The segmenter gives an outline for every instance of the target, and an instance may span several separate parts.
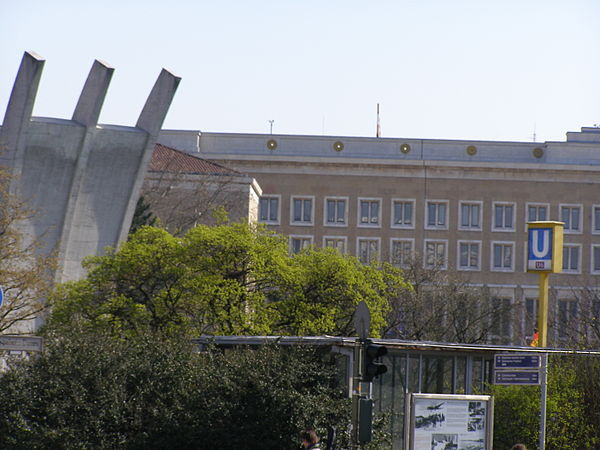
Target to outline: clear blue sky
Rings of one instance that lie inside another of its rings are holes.
[[[273,118],[274,133],[373,136],[376,128],[376,104],[380,102],[383,137],[504,140],[531,141],[535,128],[538,140],[564,140],[565,132],[600,123],[600,0],[294,0],[99,1],[37,0],[0,0],[0,121],[24,50],[32,50],[47,59],[33,115],[70,118],[94,58],[108,62],[115,70],[100,122],[122,125],[133,125],[161,68],[166,68],[183,78],[163,127],[209,131],[266,133]]]

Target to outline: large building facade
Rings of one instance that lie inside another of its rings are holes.
[[[506,142],[347,137],[206,133],[197,131],[163,130],[158,141],[220,163],[253,176],[263,188],[258,219],[289,238],[290,253],[311,245],[336,247],[366,263],[375,258],[402,267],[417,254],[425,265],[459,273],[472,284],[488,286],[494,292],[494,302],[520,304],[523,312],[521,324],[507,320],[496,327],[498,333],[521,344],[534,327],[537,303],[537,275],[526,272],[527,221],[545,220],[562,221],[565,229],[563,273],[551,276],[552,339],[557,346],[568,328],[587,326],[579,323],[578,317],[599,317],[600,298],[596,292],[600,279],[600,128],[584,128],[579,132],[569,132],[565,142]]]

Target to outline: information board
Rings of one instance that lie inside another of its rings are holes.
[[[424,449],[439,450],[444,449],[467,450],[488,450],[492,449],[493,400],[492,396],[478,395],[429,394],[421,394],[411,393],[406,403],[407,407],[406,416],[411,419],[406,421],[407,427],[405,434],[407,438],[407,449]]]

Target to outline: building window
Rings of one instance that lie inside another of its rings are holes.
[[[323,243],[324,247],[334,248],[338,250],[342,254],[346,254],[346,244],[347,240],[346,237],[328,236],[323,237]]]
[[[325,221],[324,225],[329,226],[347,226],[347,198],[325,198],[325,209],[324,213]]]
[[[560,216],[561,220],[564,224],[564,233],[581,233],[581,205],[560,205]]]
[[[592,219],[592,232],[595,234],[600,234],[600,205],[595,205],[593,206]]]
[[[459,224],[459,229],[464,230],[481,230],[482,212],[482,206],[481,202],[460,202],[459,207],[459,215],[460,219]]]
[[[515,217],[514,213],[515,209],[514,203],[494,203],[493,206],[494,215],[493,220],[493,231],[514,231],[514,221]]]
[[[458,241],[458,270],[480,270],[480,251],[481,243],[478,241],[475,242],[471,241]]]
[[[381,199],[359,199],[359,215],[358,220],[359,226],[364,227],[379,227],[381,222],[380,217],[381,210],[380,209]]]
[[[361,263],[368,264],[379,259],[379,239],[369,238],[357,238],[357,255]]]
[[[432,268],[447,269],[447,241],[430,240],[426,240],[424,245],[425,249],[424,253],[425,257],[424,263],[426,268]]]
[[[545,221],[549,220],[548,212],[550,207],[546,204],[527,204],[527,222],[540,221]]]
[[[392,264],[398,267],[408,267],[413,258],[414,250],[414,240],[410,239],[392,239],[390,253],[391,257],[390,259]]]
[[[448,229],[448,216],[447,218],[448,202],[446,201],[435,200],[431,200],[426,202],[426,229]]]
[[[563,272],[572,273],[580,273],[580,258],[581,254],[579,245],[563,245],[563,262],[562,266]]]
[[[557,333],[559,338],[566,338],[570,336],[574,336],[578,330],[577,316],[578,308],[577,300],[568,299],[570,300],[558,300],[558,311],[556,325]]]
[[[491,301],[490,333],[492,338],[510,339],[510,334],[511,330],[510,326],[511,320],[511,298],[492,298]]]
[[[592,273],[596,274],[600,274],[600,245],[596,245],[592,246]]]
[[[411,200],[394,199],[392,202],[392,219],[391,228],[414,228],[414,209],[415,201]]]
[[[292,197],[291,222],[294,225],[313,225],[313,206],[314,202],[312,197]]]
[[[263,223],[275,224],[279,224],[279,214],[280,196],[262,196],[259,201],[259,221]]]
[[[491,266],[493,271],[514,271],[514,242],[492,242],[492,262]]]
[[[313,241],[313,236],[290,236],[290,254],[296,254],[305,249],[311,246]]]

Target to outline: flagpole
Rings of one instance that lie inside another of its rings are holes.
[[[377,118],[376,133],[376,137],[381,137],[381,133],[380,116],[379,103],[377,103]]]

